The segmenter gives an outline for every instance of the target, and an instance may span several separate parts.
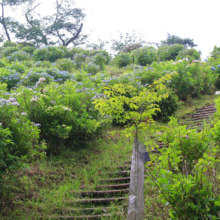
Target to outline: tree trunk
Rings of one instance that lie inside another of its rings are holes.
[[[5,31],[6,35],[8,39],[8,41],[11,41],[10,35],[9,35],[7,27],[5,23],[4,12],[4,7],[3,3],[0,3],[2,7],[2,19],[1,24],[2,24]]]

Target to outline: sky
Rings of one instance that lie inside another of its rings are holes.
[[[220,46],[219,12],[220,0],[211,0],[207,1],[203,0],[75,0],[76,7],[83,8],[86,15],[83,30],[84,33],[90,33],[89,42],[93,43],[97,42],[98,38],[107,41],[112,38],[119,38],[119,31],[123,33],[132,33],[134,31],[142,36],[142,39],[148,42],[159,42],[166,39],[167,33],[168,32],[183,38],[192,38],[197,45],[196,49],[201,50],[202,54],[202,58],[206,58],[210,53],[215,45]],[[42,14],[50,12],[51,5],[56,0],[42,0],[42,5],[38,8]]]
[[[219,12],[220,0],[211,0],[207,1],[203,0],[110,0],[75,0],[77,6],[84,8],[86,14],[85,29],[92,30],[91,35],[91,39],[95,41],[98,37],[104,40],[110,39],[110,35],[114,37],[118,36],[118,31],[125,33],[134,30],[142,35],[143,39],[147,41],[159,42],[162,40],[166,39],[167,33],[168,32],[184,38],[192,38],[197,45],[198,45],[196,49],[201,50],[203,58],[207,57],[215,45],[220,46]]]

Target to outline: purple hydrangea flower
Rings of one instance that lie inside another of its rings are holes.
[[[215,70],[215,67],[211,67],[212,70]]]
[[[13,102],[12,105],[15,106],[19,106],[19,103],[17,102]]]

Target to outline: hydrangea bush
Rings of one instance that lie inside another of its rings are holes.
[[[64,57],[65,55],[64,51],[61,49],[57,47],[53,46],[46,46],[39,48],[34,51],[33,55],[33,59],[36,61],[47,61],[54,62],[58,59],[60,59]]]

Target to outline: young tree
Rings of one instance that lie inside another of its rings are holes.
[[[145,41],[143,39],[134,32],[133,33],[133,34],[128,33],[122,34],[124,33],[119,32],[119,40],[115,39],[111,39],[111,43],[112,43],[111,49],[116,52],[122,51],[122,50],[130,45],[135,45],[133,44],[140,45],[145,43]]]
[[[35,0],[2,0],[6,3],[2,4],[3,10],[5,5],[9,6],[20,5],[25,2],[29,3],[25,6],[23,11],[25,19],[24,23],[14,20],[10,17],[4,19],[4,9],[3,12],[2,18],[0,21],[5,28],[5,31],[9,41],[11,40],[9,35],[9,31],[14,34],[17,39],[24,41],[28,41],[37,45],[50,45],[59,44],[65,46],[72,44],[75,45],[83,44],[88,35],[82,35],[81,33],[83,26],[82,20],[83,22],[85,15],[82,9],[73,7],[75,6],[73,0],[54,0],[55,6],[54,10],[50,8],[50,11],[55,12],[50,15],[44,15],[40,14],[37,10],[42,3]]]
[[[42,16],[38,14],[36,10],[41,3],[36,4],[36,0],[34,2],[30,2],[26,11],[25,14],[26,23],[17,27],[16,33],[16,37],[20,39],[25,39],[39,45],[43,45],[56,44],[58,43],[64,46],[67,46],[72,43],[76,46],[77,45],[82,44],[87,37],[87,35],[80,35],[82,30],[83,26],[82,20],[83,22],[85,15],[82,10],[83,9],[75,8],[73,0],[55,0],[55,11],[52,15]]]
[[[176,44],[181,44],[185,46],[185,47],[189,47],[188,46],[192,48],[197,46],[194,42],[194,40],[189,38],[181,38],[175,35],[171,35],[168,31],[167,35],[167,39],[163,41],[160,42],[163,44],[167,44],[171,45]]]
[[[104,41],[100,39],[98,39],[98,43],[92,43],[87,45],[87,48],[94,50],[106,50],[107,43],[108,44],[110,43],[108,41]]]

